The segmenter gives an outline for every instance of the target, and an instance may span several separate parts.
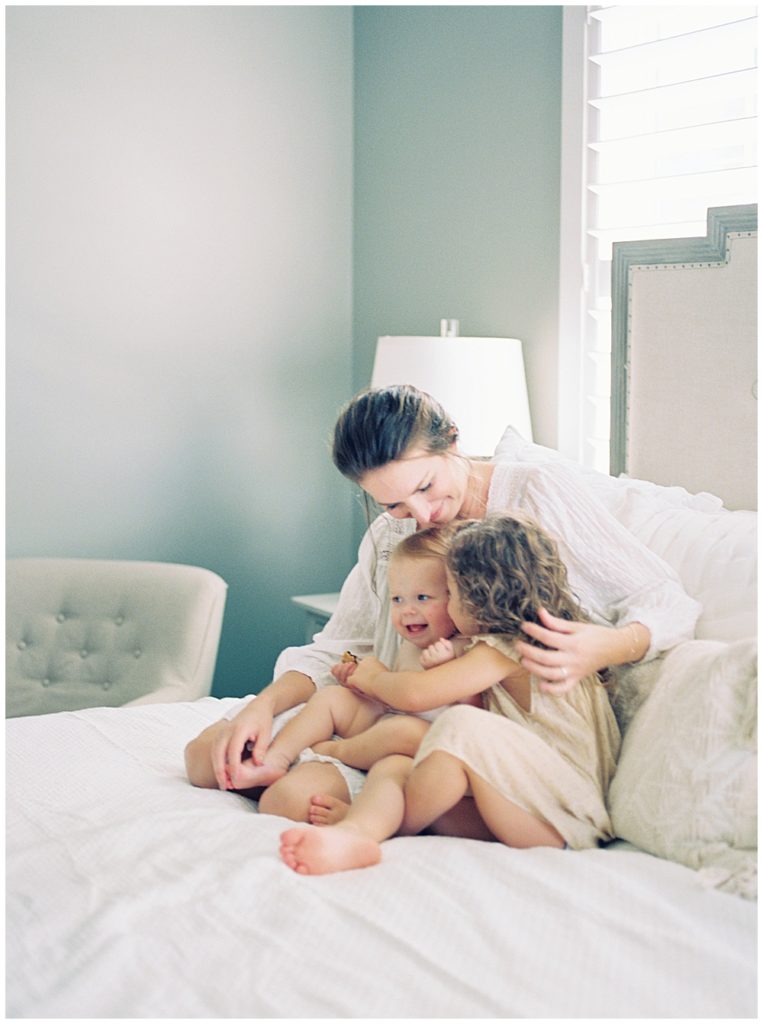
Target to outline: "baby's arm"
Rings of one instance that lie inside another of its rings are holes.
[[[402,754],[410,757],[414,756],[429,726],[428,721],[408,715],[393,715],[379,721],[364,731],[352,737],[313,744],[313,750],[317,753],[333,757],[352,767],[367,771],[379,760],[392,754]]]

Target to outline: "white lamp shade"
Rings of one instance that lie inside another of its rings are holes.
[[[372,379],[373,388],[397,384],[410,384],[434,397],[451,416],[459,430],[459,448],[465,455],[492,456],[507,426],[512,426],[528,441],[533,440],[521,340],[506,338],[384,336],[378,339]]]

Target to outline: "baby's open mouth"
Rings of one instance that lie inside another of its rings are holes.
[[[427,629],[427,624],[417,623],[415,624],[408,624],[406,627],[406,631],[413,634],[419,634]]]

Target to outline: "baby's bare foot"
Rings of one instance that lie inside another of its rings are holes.
[[[311,797],[308,813],[308,818],[310,823],[317,826],[335,825],[345,817],[350,807],[349,803],[329,795],[318,794]]]
[[[288,759],[275,756],[266,755],[270,759],[261,765],[256,765],[250,760],[242,762],[236,774],[235,779],[231,779],[231,788],[240,789],[248,789],[260,787],[267,787],[285,775],[289,767]]]
[[[381,858],[381,849],[378,843],[343,825],[330,828],[292,828],[281,834],[280,855],[285,864],[297,873],[308,875],[322,874],[370,866],[379,862]]]

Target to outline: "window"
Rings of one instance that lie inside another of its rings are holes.
[[[757,202],[757,11],[756,7],[650,6],[565,7],[563,77],[559,449],[584,464],[606,472],[609,468],[610,288],[612,241],[706,235],[707,208]]]

